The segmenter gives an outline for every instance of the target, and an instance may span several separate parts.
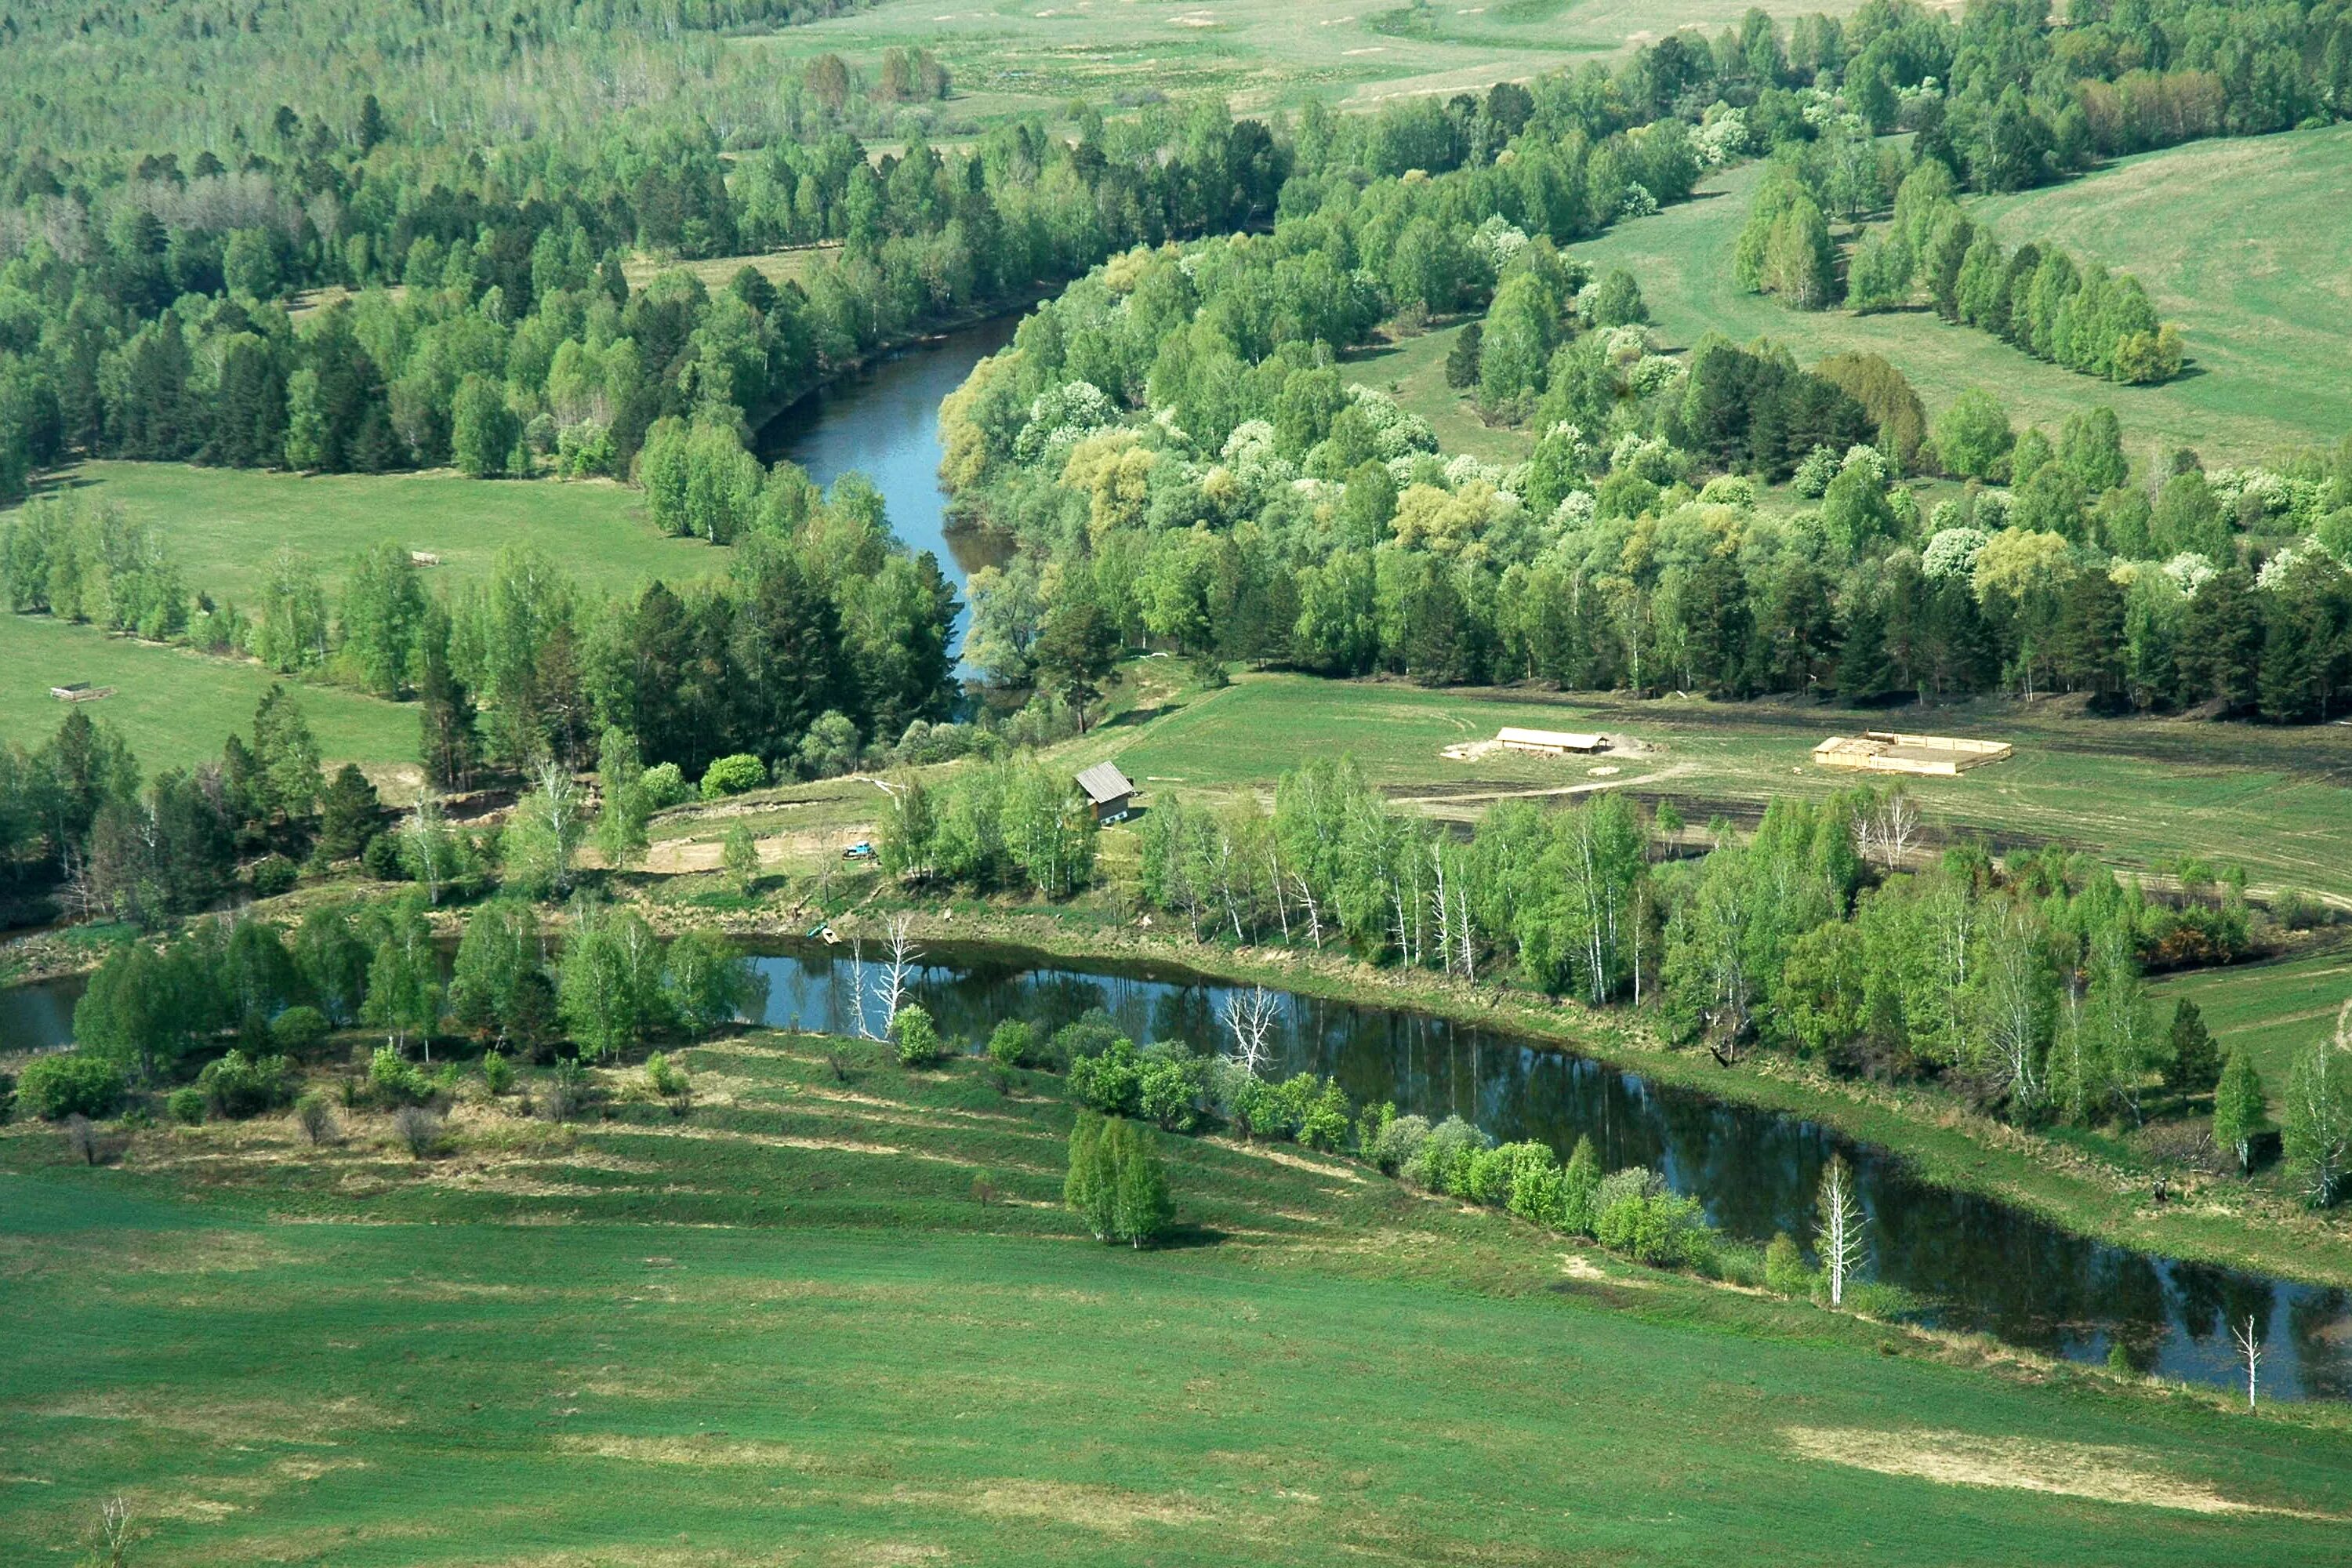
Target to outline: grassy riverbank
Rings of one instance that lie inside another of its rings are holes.
[[[2352,1428],[2334,1406],[2275,1407],[2250,1419],[2213,1391],[2170,1391],[1614,1262],[1492,1213],[1424,1197],[1350,1163],[1216,1139],[1163,1139],[1182,1231],[1176,1246],[1142,1254],[1093,1245],[1057,1202],[1070,1110],[1045,1074],[995,1082],[975,1061],[908,1074],[866,1043],[760,1033],[688,1049],[691,1109],[660,1104],[635,1067],[602,1071],[603,1117],[558,1125],[468,1086],[431,1157],[413,1160],[379,1113],[343,1111],[343,1139],[310,1149],[284,1117],[139,1133],[99,1169],[71,1165],[49,1128],[0,1128],[0,1261],[26,1331],[0,1348],[0,1514],[28,1553],[80,1550],[106,1496],[130,1502],[141,1568],[319,1560],[368,1565],[984,1563],[1413,1562],[2292,1563],[2323,1557],[2352,1488]]]

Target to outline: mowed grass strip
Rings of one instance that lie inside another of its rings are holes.
[[[908,1075],[869,1044],[764,1034],[686,1051],[698,1103],[684,1118],[649,1101],[635,1068],[604,1074],[616,1121],[558,1128],[467,1100],[449,1152],[418,1166],[360,1116],[346,1144],[309,1152],[283,1119],[144,1134],[118,1167],[73,1168],[47,1128],[0,1131],[0,1266],[29,1331],[0,1351],[0,1518],[28,1554],[79,1551],[104,1497],[125,1496],[142,1529],[137,1562],[175,1568],[320,1559],[342,1564],[1410,1562],[2258,1563],[2321,1561],[2352,1492],[2352,1436],[2325,1410],[2251,1422],[2200,1399],[2088,1394],[1878,1352],[1890,1330],[1593,1258],[1496,1215],[1424,1198],[1346,1163],[1204,1140],[1165,1140],[1184,1235],[1159,1252],[1099,1247],[1058,1206],[1058,1157],[1071,1116],[1050,1078],[1019,1074],[1001,1095],[972,1062]]]
[[[250,734],[255,709],[275,678],[251,660],[212,658],[182,648],[142,643],[49,617],[0,613],[0,740],[33,748],[54,733],[70,710],[49,693],[51,687],[79,682],[114,689],[114,695],[83,705],[91,719],[121,732],[146,773],[217,757],[228,733]],[[327,762],[388,767],[415,764],[419,742],[417,709],[333,687],[296,685],[292,688]]]
[[[2180,997],[2194,1001],[2223,1055],[2241,1047],[2252,1054],[2274,1108],[2284,1092],[2294,1059],[2333,1033],[2339,1009],[2352,997],[2352,949],[2337,948],[2284,961],[2198,972],[2158,983],[2154,991],[2163,1004]]]
[[[1464,818],[1508,795],[1562,798],[1609,787],[1675,799],[1695,827],[1716,809],[1749,816],[1773,795],[1819,796],[1855,782],[1811,763],[1811,747],[1830,735],[1889,726],[2010,740],[2015,757],[1955,778],[1904,781],[1933,828],[2020,846],[2056,840],[2130,870],[2189,854],[2245,867],[2255,884],[2352,897],[2352,797],[2346,790],[2341,741],[2332,727],[2284,731],[2180,720],[2088,718],[2071,703],[1988,700],[1934,710],[1868,710],[1669,697],[1648,700],[1532,689],[1427,689],[1393,682],[1337,682],[1287,674],[1243,677],[1143,726],[1106,728],[1070,750],[1072,761],[1111,755],[1147,792],[1268,795],[1279,772],[1317,755],[1353,755],[1372,783],[1437,815]],[[1595,758],[1544,759],[1496,752],[1461,762],[1441,754],[1446,746],[1491,739],[1501,725],[1597,731],[1641,743]]]
[[[1925,309],[1855,317],[1842,309],[1801,312],[1736,286],[1731,257],[1763,165],[1756,163],[1703,181],[1698,198],[1626,223],[1575,250],[1596,273],[1623,266],[1638,279],[1660,338],[1685,347],[1711,330],[1742,342],[1763,336],[1787,347],[1804,365],[1844,351],[1882,353],[1907,375],[1933,416],[1972,387],[1994,393],[2019,424],[2038,424],[2054,436],[2068,414],[2100,404],[2114,407],[2136,460],[2156,445],[2194,447],[2210,464],[2256,461],[2283,448],[2334,442],[2352,427],[2352,396],[2340,372],[2341,334],[2327,326],[2342,313],[2342,185],[2352,166],[2352,137],[2339,128],[2178,150],[2231,159],[2205,181],[2191,163],[2176,181],[2150,158],[1983,210],[2011,244],[2028,237],[2057,238],[2079,258],[2140,273],[2165,315],[2187,324],[2192,373],[2161,386],[2129,387],[2067,372],[1973,329],[1947,323]]]
[[[381,475],[299,475],[167,464],[92,461],[67,472],[63,480],[121,506],[130,516],[156,523],[190,588],[251,610],[278,553],[289,550],[307,557],[331,588],[360,552],[387,542],[440,557],[441,564],[426,571],[427,587],[486,580],[500,550],[512,543],[534,546],[582,584],[630,593],[651,576],[681,583],[722,571],[727,556],[701,542],[664,535],[646,519],[641,494],[609,481],[473,481],[452,470]]]

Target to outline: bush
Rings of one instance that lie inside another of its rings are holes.
[[[767,770],[759,758],[748,753],[734,753],[716,759],[708,767],[700,782],[700,794],[704,800],[716,800],[762,786],[768,782]]]
[[[1403,1172],[1410,1180],[1432,1192],[1460,1195],[1465,1190],[1471,1161],[1489,1146],[1486,1135],[1457,1116],[1450,1116],[1431,1131]]]
[[[173,1091],[166,1099],[166,1112],[172,1120],[179,1124],[192,1126],[201,1124],[205,1119],[207,1108],[206,1096],[203,1089],[194,1086],[184,1086]]]
[[[63,1121],[62,1131],[67,1147],[71,1156],[93,1167],[99,1163],[100,1147],[95,1127],[88,1117],[77,1112],[67,1115]]]
[[[645,1064],[649,1083],[656,1092],[666,1100],[677,1100],[688,1094],[690,1086],[687,1073],[665,1054],[656,1052],[650,1055]]]
[[[1144,1118],[1172,1132],[1191,1132],[1198,1125],[1206,1081],[1206,1062],[1181,1041],[1156,1043],[1143,1052],[1139,1084],[1139,1110]]]
[[[673,762],[665,762],[644,770],[639,779],[639,785],[648,808],[656,811],[678,805],[692,797],[694,791],[685,781],[677,764]]]
[[[486,1090],[492,1097],[503,1096],[513,1085],[514,1070],[509,1058],[499,1051],[493,1050],[485,1054],[479,1065]]]
[[[5,1124],[13,1115],[16,1095],[16,1080],[13,1075],[0,1071],[0,1124]]]
[[[23,1113],[53,1122],[75,1115],[100,1119],[111,1114],[121,1105],[126,1087],[121,1070],[110,1061],[76,1051],[37,1058],[23,1068],[16,1094]]]
[[[197,1081],[213,1113],[232,1120],[246,1119],[283,1103],[288,1094],[285,1059],[281,1057],[256,1058],[240,1049],[233,1049],[204,1068]]]
[[[945,1057],[945,1046],[928,1011],[919,1005],[908,1005],[900,1008],[891,1022],[889,1033],[896,1046],[898,1062],[904,1067],[919,1068],[933,1064]]]
[[[1053,1035],[1046,1066],[1058,1071],[1082,1056],[1099,1054],[1125,1035],[1107,1011],[1095,1006]]]
[[[1384,1117],[1370,1143],[1362,1152],[1383,1172],[1392,1175],[1401,1173],[1417,1162],[1423,1148],[1432,1135],[1431,1125],[1424,1116],[1412,1114]]]
[[[280,1053],[289,1056],[306,1055],[322,1044],[331,1030],[330,1022],[321,1011],[307,1005],[287,1008],[271,1022],[269,1030],[272,1042]]]
[[[415,1160],[423,1161],[431,1154],[439,1142],[443,1130],[442,1117],[420,1105],[404,1106],[394,1114],[394,1131],[400,1143],[406,1147]]]
[[[339,1131],[333,1110],[326,1096],[316,1089],[300,1096],[294,1108],[294,1120],[308,1143],[315,1147],[333,1140]]]
[[[419,1104],[429,1096],[430,1089],[423,1075],[403,1058],[394,1048],[388,1045],[375,1047],[370,1061],[368,1079],[371,1095],[378,1103],[395,1107]]]
[[[992,1061],[1003,1067],[1014,1068],[1024,1065],[1034,1050],[1035,1032],[1026,1020],[1006,1019],[1000,1022],[992,1033],[987,1047],[987,1054]]]
[[[258,899],[274,898],[290,891],[299,880],[299,868],[294,861],[282,855],[271,854],[256,862],[248,870],[248,879],[255,897]]]
[[[1133,1041],[1120,1035],[1092,1050],[1075,1050],[1069,1058],[1068,1074],[1071,1095],[1082,1104],[1104,1113],[1133,1117],[1141,1115],[1143,1060]],[[1071,1038],[1076,1024],[1062,1030],[1056,1040]]]
[[[1764,1251],[1764,1280],[1767,1288],[1782,1295],[1799,1297],[1810,1295],[1812,1283],[1812,1272],[1806,1265],[1800,1247],[1786,1232],[1776,1232]]]
[[[1344,1090],[1333,1079],[1325,1081],[1322,1090],[1303,1118],[1296,1140],[1303,1146],[1328,1153],[1338,1152],[1344,1145],[1349,1131],[1349,1106]]]
[[[550,1119],[560,1122],[569,1120],[585,1107],[589,1098],[590,1087],[586,1070],[576,1058],[566,1058],[557,1062],[549,1080],[546,1105]]]
[[[1596,1196],[1595,1238],[1604,1247],[1643,1263],[1657,1267],[1702,1266],[1711,1254],[1713,1237],[1699,1202],[1664,1191],[1662,1179],[1646,1169],[1618,1172],[1602,1182]]]

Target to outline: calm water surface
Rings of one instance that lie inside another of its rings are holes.
[[[793,405],[760,431],[755,446],[762,461],[792,460],[824,487],[847,471],[860,471],[873,480],[884,500],[892,531],[916,551],[932,551],[941,569],[961,589],[971,571],[986,563],[986,541],[966,533],[950,536],[937,470],[943,453],[937,426],[940,402],[962,383],[979,361],[1010,343],[1020,317],[1011,314],[966,327],[883,362],[866,374],[841,381]],[[959,649],[970,616],[961,612],[953,633]]]

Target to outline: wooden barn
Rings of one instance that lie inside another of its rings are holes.
[[[1093,765],[1078,773],[1075,780],[1090,802],[1097,825],[1123,821],[1130,814],[1135,786],[1115,763],[1107,761]]]
[[[1503,750],[1555,757],[1574,754],[1593,754],[1607,749],[1608,742],[1606,736],[1591,733],[1553,731],[1506,726],[1498,731],[1497,740]]]

